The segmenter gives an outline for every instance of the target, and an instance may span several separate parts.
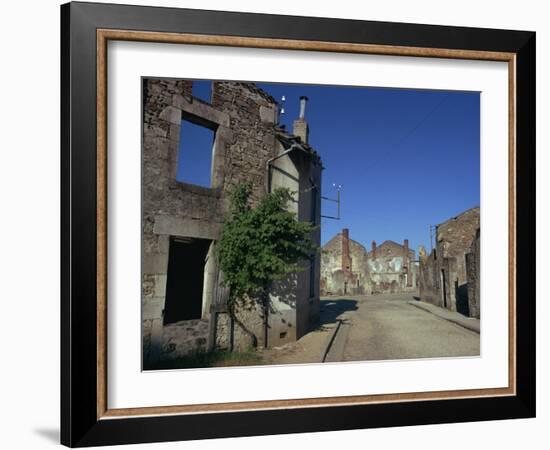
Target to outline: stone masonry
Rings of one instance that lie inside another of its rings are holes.
[[[480,318],[480,230],[478,229],[469,251],[466,255],[466,268],[467,276],[468,296],[469,312],[471,317]]]
[[[436,248],[428,255],[423,251],[420,257],[420,294],[421,300],[461,313],[466,316],[479,317],[479,246],[480,208],[476,207],[468,210],[442,223],[436,227]]]

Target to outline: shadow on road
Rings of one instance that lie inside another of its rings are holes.
[[[356,300],[354,300],[337,297],[332,299],[321,299],[320,304],[320,328],[326,325],[335,323],[338,318],[347,311],[354,311],[358,309]]]

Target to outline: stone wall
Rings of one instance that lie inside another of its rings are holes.
[[[467,254],[472,251],[472,243],[475,239],[480,226],[480,211],[478,207],[469,210],[441,224],[436,227],[436,247],[429,257],[420,258],[420,270],[421,274],[420,291],[420,299],[462,314],[475,317],[479,310],[479,295],[471,302],[470,297],[473,292],[478,292],[479,287],[469,285],[471,279],[475,283],[479,283],[479,256],[475,265],[473,261],[467,262]],[[467,271],[467,265],[470,265],[470,276]]]
[[[428,255],[424,254],[419,254],[419,295],[421,300],[438,306],[442,306],[442,299],[440,289],[440,277],[438,269],[436,250],[435,249]]]
[[[238,312],[236,320],[231,317],[229,313],[225,312],[220,312],[215,314],[214,327],[215,332],[214,341],[214,348],[221,350],[231,350],[239,352],[243,352],[248,351],[258,345],[262,345],[263,339],[258,343],[258,336],[262,336],[263,324],[262,317],[260,311],[251,311],[248,313],[243,310]]]
[[[253,199],[257,200],[265,193],[266,177],[266,161],[277,155],[277,148],[274,127],[277,117],[277,102],[270,96],[250,83],[224,82],[215,82],[213,87],[212,106],[226,113],[229,118],[229,127],[231,131],[231,139],[227,142],[224,162],[225,174],[223,186],[224,192],[230,192],[233,186],[242,181],[250,181],[253,185]]]
[[[164,360],[180,358],[196,352],[206,351],[209,331],[209,324],[208,320],[199,319],[195,320],[189,320],[178,322],[163,326],[162,335],[162,347],[160,360]]]
[[[144,112],[142,162],[142,298],[144,349],[144,360],[158,361],[164,348],[163,317],[170,237],[174,236],[215,239],[219,233],[226,204],[222,195],[223,166],[219,167],[229,130],[229,119],[227,115],[192,97],[192,82],[185,80],[143,79]],[[185,114],[189,117],[208,119],[208,125],[217,128],[213,159],[216,167],[212,179],[212,188],[205,188],[176,181],[176,175],[181,123]]]
[[[473,208],[437,226],[436,237],[437,235],[437,252],[441,257],[440,264],[443,271],[446,285],[445,290],[447,301],[447,308],[461,313],[465,315],[469,315],[468,289],[467,285],[466,264],[466,254],[469,250],[476,233],[480,226],[480,212],[479,208]]]
[[[475,237],[471,245],[469,253],[466,254],[466,267],[468,291],[469,311],[471,317],[480,318],[480,230],[478,229]]]

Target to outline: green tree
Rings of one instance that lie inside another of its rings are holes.
[[[231,316],[235,319],[236,305],[246,306],[247,302],[258,302],[263,309],[264,323],[264,342],[266,342],[267,324],[269,309],[269,289],[274,281],[284,279],[288,274],[302,270],[298,262],[312,258],[318,249],[309,236],[317,227],[310,223],[296,220],[295,215],[287,210],[288,205],[292,198],[292,192],[285,188],[278,188],[264,196],[255,207],[251,207],[250,200],[252,186],[249,182],[237,185],[232,195],[229,214],[225,221],[217,248],[219,264],[224,274],[224,283],[229,289],[228,305]]]

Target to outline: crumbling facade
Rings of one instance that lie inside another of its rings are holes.
[[[436,227],[436,246],[428,256],[423,248],[419,253],[420,259],[420,300],[458,312],[464,315],[479,318],[480,314],[479,291],[480,256],[480,208],[476,207],[468,210]]]
[[[295,192],[291,209],[298,219],[320,224],[321,159],[307,143],[307,123],[304,116],[305,97],[294,135],[278,127],[278,104],[273,98],[252,83],[213,81],[210,102],[193,97],[191,80],[143,79],[144,120],[143,124],[142,175],[142,325],[144,369],[160,359],[175,358],[194,352],[217,348],[243,350],[255,345],[278,345],[300,338],[319,318],[319,287],[320,257],[303,263],[306,269],[290,276],[284,283],[274,286],[270,294],[271,304],[266,336],[261,308],[240,309],[234,318],[227,311],[228,292],[215,256],[215,248],[229,204],[230,192],[240,181],[252,182],[252,201],[256,201],[268,191],[284,185]],[[214,135],[211,151],[210,185],[205,187],[176,180],[177,164],[185,164],[185,153],[179,150],[182,120],[210,129]],[[319,244],[321,234],[318,230],[311,238]]]
[[[418,265],[415,259],[415,252],[409,248],[407,239],[402,246],[392,241],[386,241],[381,245],[377,247],[374,241],[370,252],[361,244],[349,238],[349,229],[345,229],[323,246],[321,260],[321,295],[354,295],[384,293],[413,292],[417,290],[417,275]]]
[[[402,245],[390,240],[383,242],[379,247],[373,240],[371,252],[368,255],[368,274],[369,290],[372,294],[377,293],[415,292],[417,289],[417,273],[418,265],[415,259],[415,251],[409,248],[409,244],[407,238]]]
[[[323,246],[321,253],[321,295],[356,295],[365,294],[367,267],[367,252],[364,246],[357,242],[349,238],[349,229],[344,229]]]

